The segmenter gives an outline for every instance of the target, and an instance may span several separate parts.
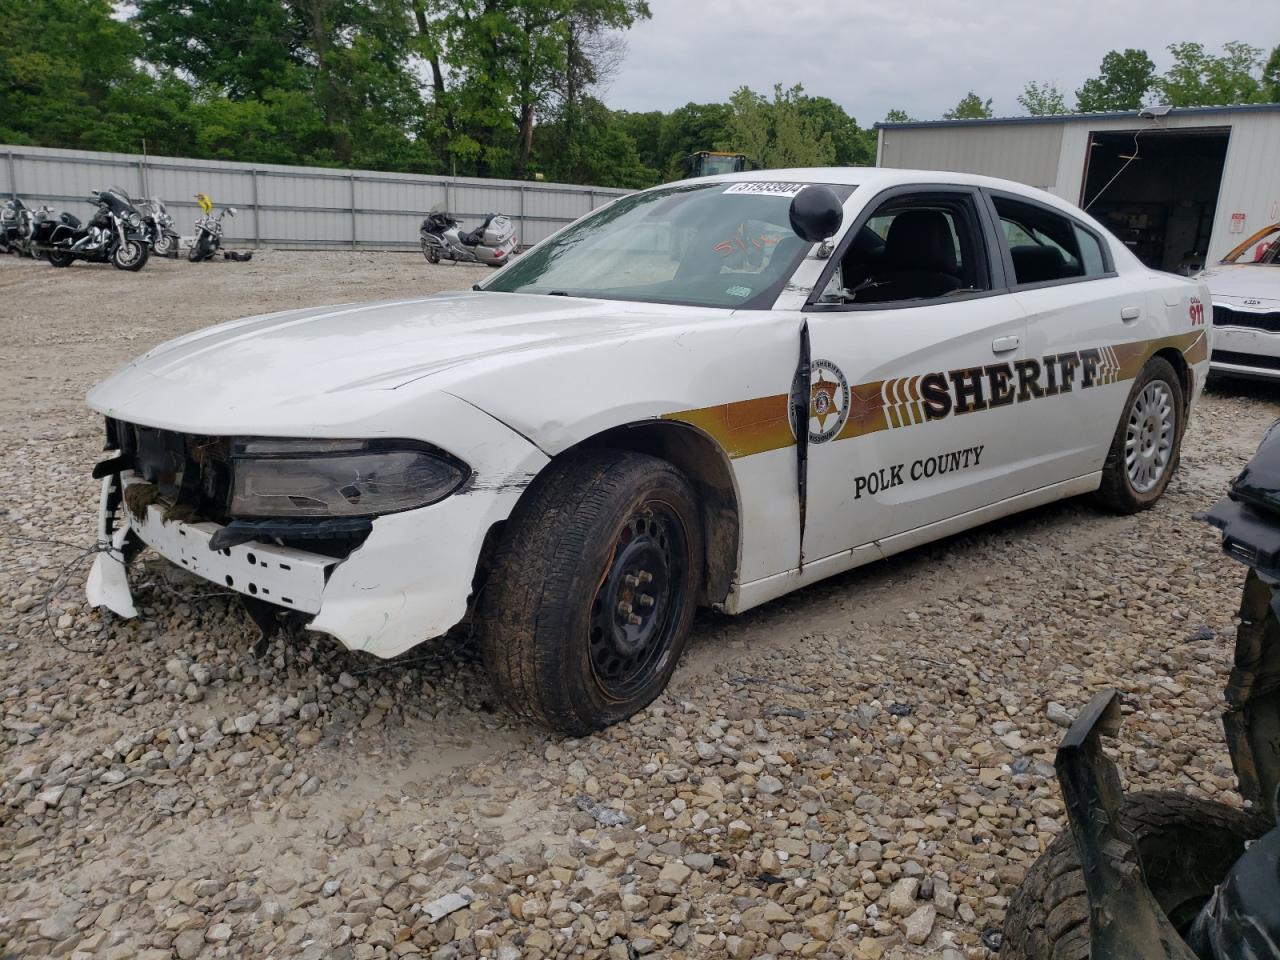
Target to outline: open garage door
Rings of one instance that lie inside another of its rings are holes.
[[[1205,265],[1230,133],[1229,128],[1171,131],[1091,132],[1081,205],[1113,231],[1146,265],[1158,269],[1190,275]]]

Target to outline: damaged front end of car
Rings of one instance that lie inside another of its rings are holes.
[[[299,439],[205,436],[143,426],[108,417],[106,423],[106,449],[112,455],[97,464],[92,475],[101,482],[97,538],[99,551],[85,587],[89,602],[128,618],[137,615],[128,580],[128,564],[145,545],[189,573],[238,593],[253,620],[263,629],[263,643],[284,619],[307,623],[319,613],[332,572],[368,540],[377,518],[426,506],[451,495],[469,479],[471,470],[456,459],[420,441]]]

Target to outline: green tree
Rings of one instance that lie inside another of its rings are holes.
[[[1277,45],[1272,51],[1262,73],[1263,94],[1267,102],[1280,102],[1280,45]]]
[[[570,133],[564,122],[565,101],[553,109],[547,121],[541,125],[530,165],[551,180],[629,188],[643,188],[658,182],[658,171],[644,163],[625,123],[597,99],[587,96],[577,101],[572,150],[567,140]]]
[[[132,149],[132,132],[111,124],[112,93],[121,85],[141,78],[133,62],[140,48],[136,37],[126,24],[112,18],[112,8],[108,0],[6,0],[0,3],[0,140],[72,148],[103,149]]]
[[[1219,105],[1256,102],[1266,98],[1258,75],[1261,71],[1263,50],[1241,42],[1224,43],[1222,55],[1211,55],[1198,41],[1171,44],[1168,49],[1173,54],[1174,62],[1168,70],[1157,79],[1155,85],[1163,101],[1173,106]]]
[[[901,123],[916,122],[916,118],[910,116],[905,110],[895,108],[888,111],[884,119],[884,123]]]
[[[797,108],[802,115],[809,119],[820,136],[826,135],[830,137],[834,153],[833,163],[842,166],[861,166],[873,164],[875,155],[875,131],[866,131],[860,128],[855,119],[849,116],[843,107],[826,97],[812,97],[806,95],[798,99]]]
[[[1077,101],[1076,110],[1081,112],[1133,111],[1142,106],[1144,98],[1153,85],[1156,73],[1155,65],[1144,50],[1128,48],[1123,51],[1110,51],[1103,58],[1098,76],[1088,79],[1076,92]]]
[[[971,90],[959,101],[956,107],[943,113],[943,119],[986,119],[992,116],[992,100],[988,99],[984,101],[975,93]]]
[[[1026,84],[1023,93],[1016,98],[1029,115],[1036,116],[1061,115],[1069,112],[1062,92],[1050,81],[1043,82],[1031,81]]]
[[[711,103],[705,104],[689,103],[674,110],[664,118],[660,131],[657,152],[664,162],[655,166],[664,180],[683,178],[685,158],[699,151],[721,148],[734,153],[747,153],[734,139],[728,128],[733,112],[729,103]]]
[[[181,73],[196,84],[235,99],[261,98],[267,90],[296,88],[305,85],[304,69],[308,58],[304,25],[281,0],[187,0],[179,5],[169,0],[138,0],[133,20],[145,44],[148,61]]]
[[[772,101],[744,86],[735,91],[728,102],[733,112],[727,124],[726,139],[716,146],[720,149],[743,153],[757,168],[775,168],[831,165],[834,161],[836,153],[831,132],[822,130],[816,117],[806,112],[803,105],[803,87],[799,85],[784,90],[781,84],[775,84]]]

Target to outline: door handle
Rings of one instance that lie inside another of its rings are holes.
[[[1141,312],[1140,308],[1136,306],[1127,306],[1122,307],[1120,315],[1122,320],[1127,322],[1139,319]]]
[[[1020,346],[1020,338],[1015,335],[996,337],[992,342],[992,348],[994,353],[1003,353],[1015,350]]]

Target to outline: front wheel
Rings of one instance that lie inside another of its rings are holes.
[[[1181,380],[1171,364],[1161,357],[1154,357],[1142,368],[1131,389],[1104,465],[1102,483],[1096,496],[1101,505],[1117,513],[1135,513],[1151,507],[1164,493],[1177,466],[1184,427],[1185,408]]]
[[[514,710],[561,732],[578,737],[625,719],[651,703],[666,686],[683,649],[700,590],[703,549],[697,497],[688,479],[668,461],[627,451],[590,450],[549,467],[517,507],[498,545],[477,609],[476,628],[483,655],[496,688]]]
[[[135,239],[129,239],[117,245],[112,251],[110,257],[111,262],[116,269],[132,272],[136,272],[144,266],[149,258],[150,248],[145,242]]]
[[[436,264],[440,263],[440,257],[436,247],[424,239],[421,243],[421,245],[424,256],[429,263]]]
[[[162,233],[154,240],[153,248],[156,255],[163,257],[169,257],[174,250],[175,240],[171,235]]]
[[[198,262],[211,258],[213,251],[213,245],[207,233],[202,232],[188,252],[188,260],[193,263]]]

